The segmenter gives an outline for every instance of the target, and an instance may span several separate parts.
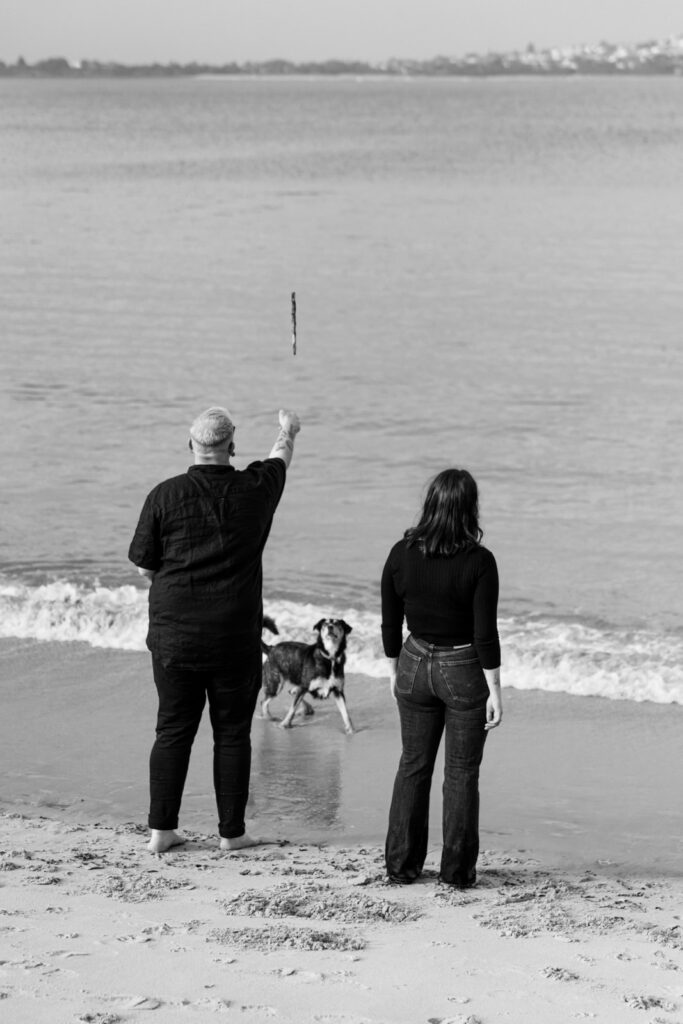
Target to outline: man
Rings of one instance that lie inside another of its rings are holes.
[[[251,759],[251,722],[261,682],[262,555],[282,492],[300,424],[295,412],[279,411],[280,431],[268,458],[239,471],[230,464],[235,451],[233,423],[226,409],[213,407],[200,414],[191,426],[189,444],[195,463],[185,473],[162,482],[147,496],[128,555],[142,576],[150,580],[148,646],[152,655],[153,675],[159,698],[156,738],[150,757],[150,851],[159,854],[185,841],[175,832],[193,743],[207,696],[214,738],[214,784],[219,815],[220,847],[229,851],[265,842],[246,833],[244,819],[248,796]]]

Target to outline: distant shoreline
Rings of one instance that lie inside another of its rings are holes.
[[[0,80],[67,81],[89,82],[106,81],[174,81],[183,80],[206,81],[234,81],[279,80],[302,81],[338,80],[413,81],[420,79],[445,81],[452,80],[470,81],[485,80],[576,80],[588,78],[597,79],[624,79],[683,78],[683,70],[643,72],[624,72],[616,74],[596,72],[516,72],[508,71],[487,73],[466,71],[449,74],[431,74],[408,72],[399,74],[391,72],[342,72],[336,73],[314,72],[271,73],[253,72],[215,72],[186,74],[151,72],[147,74],[143,72],[126,73],[76,74],[70,75],[43,73],[39,74],[8,74],[0,69]]]
[[[52,57],[30,64],[20,56],[13,65],[0,61],[0,77],[89,79],[94,78],[267,77],[489,77],[506,76],[569,77],[578,75],[613,76],[662,75],[683,76],[683,35],[663,41],[652,41],[631,45],[604,43],[589,45],[537,49],[530,43],[526,50],[506,53],[470,54],[460,57],[438,56],[425,60],[393,58],[380,62],[371,62],[335,59],[322,61],[297,62],[281,59],[253,62],[212,64],[195,61],[140,64],[92,60],[70,61],[62,56]]]

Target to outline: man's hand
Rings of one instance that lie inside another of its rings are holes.
[[[282,430],[294,436],[300,431],[301,427],[298,415],[292,411],[281,409],[279,412],[279,420]]]
[[[269,458],[280,458],[288,468],[293,455],[294,439],[300,428],[300,420],[296,413],[284,409],[279,411],[280,430],[275,443],[270,453]]]

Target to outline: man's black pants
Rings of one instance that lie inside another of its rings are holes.
[[[242,652],[233,660],[229,656],[219,668],[189,668],[152,656],[154,679],[159,699],[156,738],[150,757],[150,800],[149,827],[158,830],[176,829],[192,747],[207,697],[214,740],[214,785],[219,817],[219,835],[226,838],[240,837],[245,831],[245,811],[248,799],[251,762],[251,723],[261,683],[261,649],[247,655]]]

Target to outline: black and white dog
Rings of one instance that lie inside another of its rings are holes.
[[[346,637],[353,629],[343,619],[320,619],[313,628],[318,635],[315,643],[308,645],[302,642],[286,641],[270,647],[263,669],[263,695],[261,703],[262,717],[271,717],[269,710],[270,701],[279,693],[286,683],[289,687],[294,700],[280,725],[285,728],[291,727],[294,716],[302,703],[311,714],[312,708],[306,704],[305,697],[309,696],[322,699],[332,696],[342,717],[346,732],[350,734],[353,730],[344,695],[344,673]]]

